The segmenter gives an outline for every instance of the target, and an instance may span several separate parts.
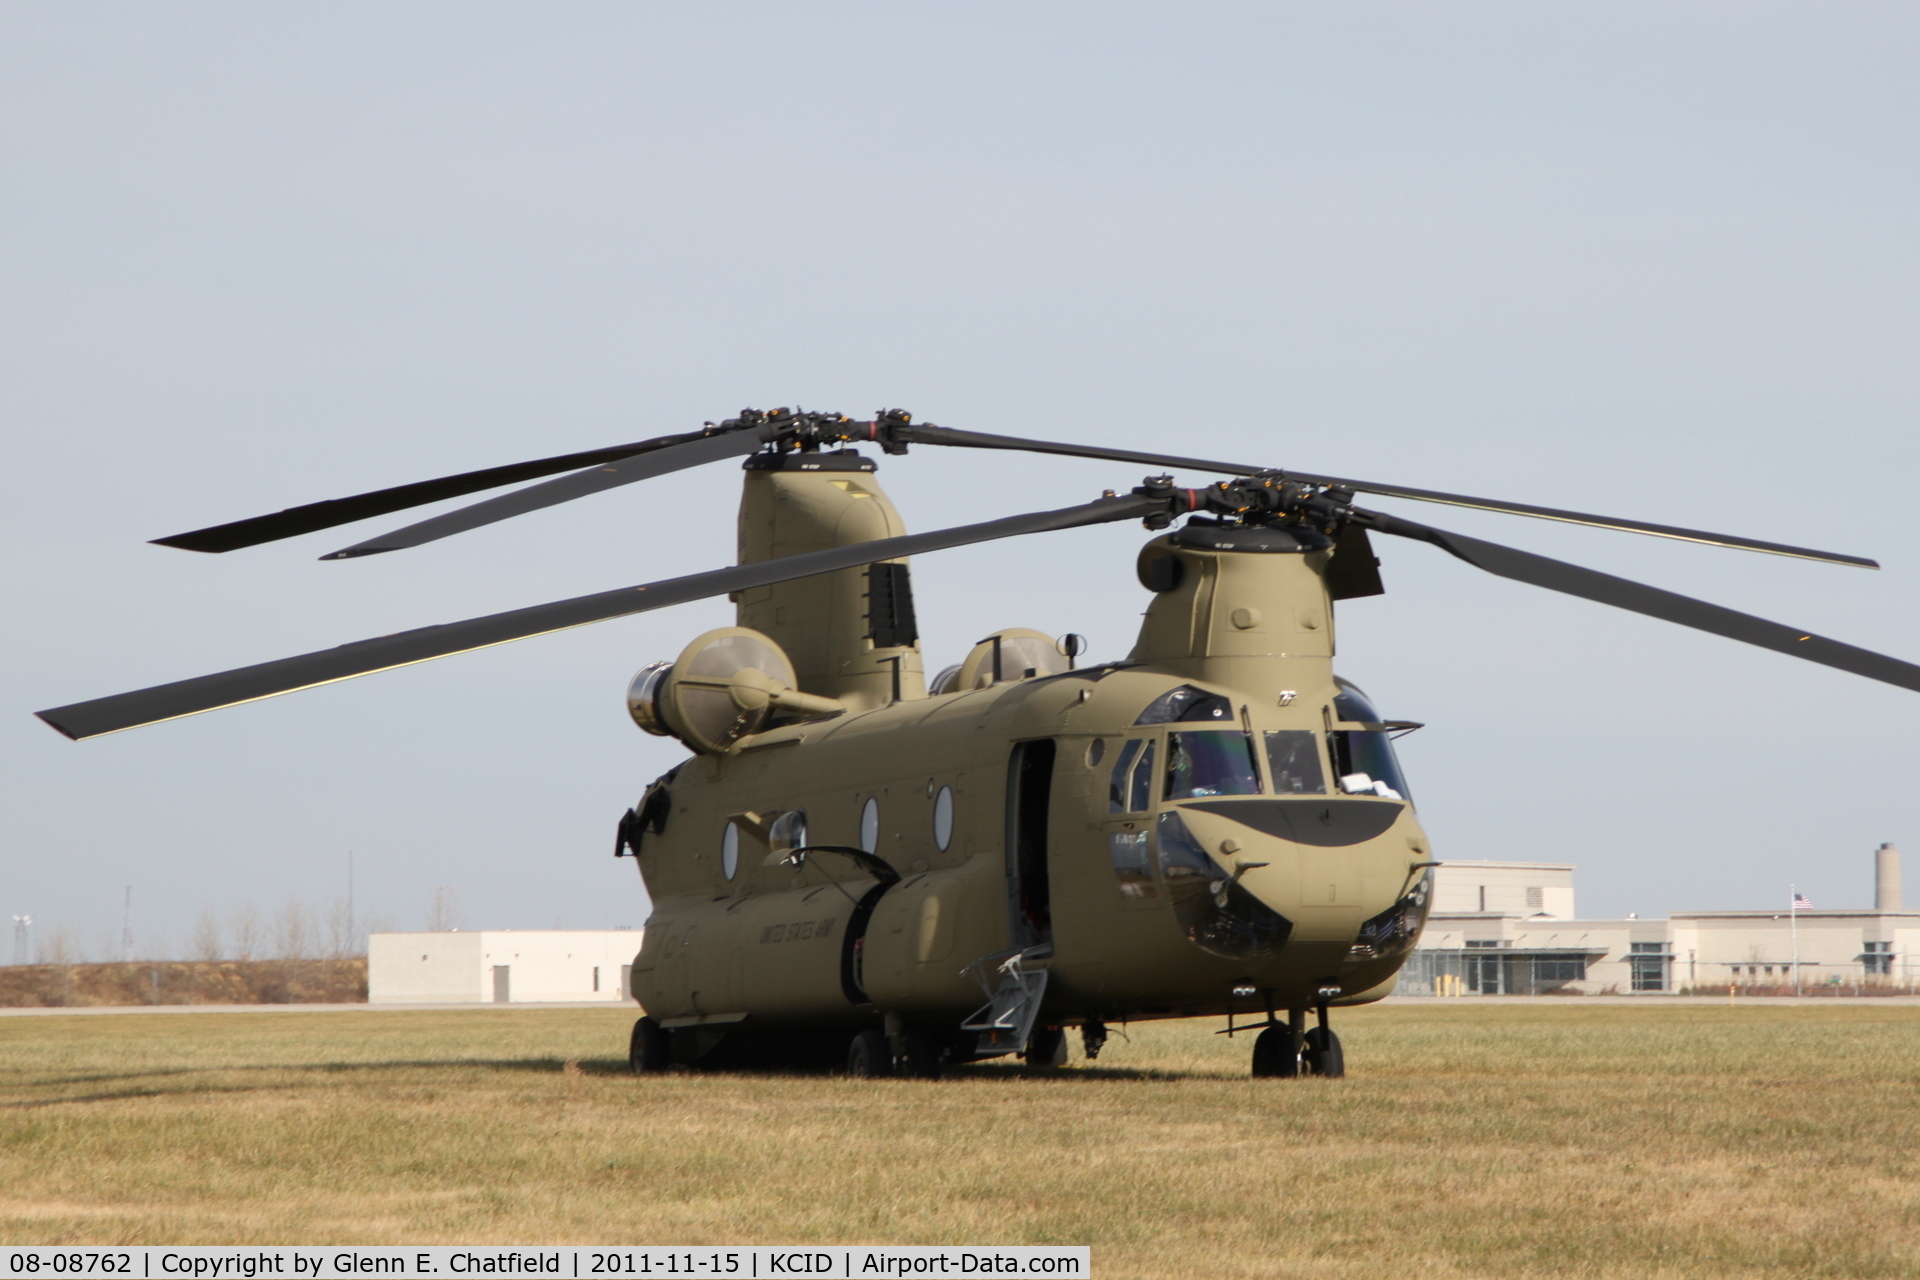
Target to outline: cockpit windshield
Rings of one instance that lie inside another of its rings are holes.
[[[1237,730],[1174,731],[1168,734],[1165,799],[1172,800],[1200,797],[1248,795],[1260,794],[1261,786],[1251,737]]]
[[[1389,799],[1412,800],[1387,733],[1367,730],[1334,730],[1332,746],[1334,765],[1342,791],[1351,794],[1374,794]]]
[[[1310,730],[1275,730],[1264,733],[1270,773],[1275,792],[1282,795],[1295,794],[1325,794],[1326,787],[1318,734]]]
[[[1374,794],[1384,798],[1411,801],[1411,796],[1388,734],[1383,728],[1349,729],[1336,728],[1329,736],[1334,770],[1342,792],[1349,794]],[[1382,721],[1370,702],[1358,688],[1342,680],[1334,701],[1334,716],[1339,720],[1381,726]]]

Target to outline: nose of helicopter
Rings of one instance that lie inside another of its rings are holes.
[[[1159,834],[1163,873],[1178,907],[1184,895],[1190,914],[1212,912],[1230,930],[1269,913],[1284,918],[1292,942],[1350,943],[1361,923],[1393,903],[1404,889],[1410,864],[1423,858],[1417,847],[1424,842],[1400,829],[1413,822],[1409,805],[1395,801],[1308,797],[1219,800],[1185,805],[1162,816]],[[1194,901],[1204,885],[1205,902]]]

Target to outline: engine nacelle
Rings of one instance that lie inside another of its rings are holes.
[[[797,691],[792,663],[777,643],[763,633],[747,628],[729,626],[704,633],[689,644],[674,663],[655,662],[641,669],[629,684],[626,698],[629,714],[640,728],[655,735],[676,737],[693,750],[707,754],[722,754],[743,738],[765,730],[777,717],[787,720],[823,718],[843,713],[847,707],[839,701]]]

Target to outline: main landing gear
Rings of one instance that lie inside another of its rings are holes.
[[[896,1076],[930,1079],[939,1078],[947,1055],[947,1041],[934,1033],[919,1029],[907,1029],[891,1034],[879,1029],[869,1029],[856,1034],[850,1043],[847,1056],[846,1075],[861,1078],[878,1078]]]
[[[1057,1068],[1065,1066],[1069,1059],[1069,1051],[1065,1028],[1056,1026],[1036,1026],[1032,1031],[1024,1057],[1028,1067]]]
[[[629,1066],[635,1074],[649,1074],[663,1072],[669,1068],[671,1047],[670,1033],[650,1017],[643,1017],[635,1023],[630,1040]]]
[[[1270,1016],[1269,1024],[1256,1037],[1253,1050],[1251,1075],[1256,1078],[1294,1078],[1300,1076],[1317,1076],[1336,1078],[1344,1076],[1344,1054],[1340,1039],[1327,1022],[1327,1002],[1324,998],[1316,1005],[1317,1025],[1303,1030],[1306,1020],[1306,1009],[1292,1010],[1288,1021],[1282,1022]]]

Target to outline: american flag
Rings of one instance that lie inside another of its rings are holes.
[[[1795,893],[1792,898],[1791,910],[1813,909],[1813,905],[1809,899],[1803,894]]]

